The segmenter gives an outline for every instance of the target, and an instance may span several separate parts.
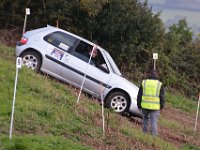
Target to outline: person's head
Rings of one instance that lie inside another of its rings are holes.
[[[96,47],[94,47],[89,51],[89,55],[93,55],[90,57],[95,58],[96,57],[98,52]],[[92,53],[92,51],[93,51],[93,52]]]
[[[158,77],[158,72],[155,70],[150,70],[149,75],[150,78],[154,78],[157,79]]]

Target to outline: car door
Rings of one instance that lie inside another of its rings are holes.
[[[63,64],[64,63],[65,64],[62,69],[61,74],[62,77],[71,81],[71,83],[75,85],[80,88],[84,80],[83,89],[83,90],[90,94],[94,95],[96,97],[100,98],[101,89],[107,88],[110,87],[106,84],[109,82],[111,75],[109,72],[108,67],[107,70],[100,69],[99,66],[94,66],[94,62],[90,61],[90,64],[89,61],[90,58],[88,54],[89,49],[93,49],[93,45],[83,41],[80,41],[75,50],[70,54],[65,56]],[[98,49],[99,56],[98,54],[98,59],[97,59],[100,64],[100,62],[104,63],[104,66],[107,66],[102,54]],[[69,73],[69,67],[71,71]]]
[[[65,78],[70,80],[72,83],[80,88],[83,83],[83,90],[90,94],[94,95],[95,97],[100,98],[101,91],[105,88],[110,88],[107,84],[111,77],[111,73],[110,75],[109,70],[102,54],[98,49],[98,57],[96,60],[98,64],[98,66],[95,66],[93,61],[95,61],[91,59],[89,64],[89,61],[90,58],[88,54],[89,49],[93,49],[93,45],[87,43],[83,41],[80,41],[76,48],[72,53],[72,55],[64,56],[67,58],[64,58],[65,66],[64,65],[61,72],[61,76]],[[100,67],[100,63],[101,64],[105,65]],[[71,69],[70,73],[68,69],[69,68]]]
[[[109,86],[108,84],[111,77],[111,73],[110,72],[107,64],[103,56],[103,55],[99,49],[97,47],[97,53],[95,59],[92,59],[90,60],[95,62],[93,64],[93,62],[88,64],[86,71],[86,76],[84,84],[84,89],[87,90],[88,90],[93,93],[92,94],[98,98],[100,98],[101,94],[105,88],[111,88],[110,84]],[[94,50],[95,48],[95,44],[93,48]]]
[[[86,76],[84,84],[84,88],[87,92],[88,91],[95,96],[95,97],[100,98],[101,94],[105,88],[111,88],[109,84],[108,86],[108,83],[111,77],[111,74],[108,72],[104,72],[106,71],[102,70],[99,68],[90,64],[89,63],[88,68],[86,72]]]
[[[48,73],[54,76],[56,76],[60,78],[61,70],[63,66],[62,60],[69,52],[73,47],[76,42],[76,39],[69,35],[65,33],[60,31],[56,31],[45,36],[43,39],[47,42],[44,49],[45,51],[45,61],[43,61],[43,69],[49,70],[48,71]]]

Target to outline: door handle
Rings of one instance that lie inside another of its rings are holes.
[[[65,56],[65,61],[68,61],[70,57],[67,53]]]

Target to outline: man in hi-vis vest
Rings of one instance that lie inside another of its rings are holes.
[[[144,133],[148,132],[148,124],[150,120],[151,129],[151,133],[152,135],[156,135],[158,134],[157,129],[157,120],[160,114],[160,109],[161,111],[164,107],[164,89],[161,82],[158,79],[158,74],[156,70],[152,70],[150,71],[150,75],[147,79],[143,80],[138,93],[137,100],[137,105],[139,109],[142,109],[143,117],[143,125],[142,129]]]

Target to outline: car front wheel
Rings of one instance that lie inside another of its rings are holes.
[[[128,97],[125,93],[121,92],[114,92],[110,94],[107,98],[105,103],[107,108],[111,108],[112,109],[116,112],[119,113],[123,113],[127,111],[128,111],[128,110],[130,106],[130,101]]]
[[[21,55],[22,59],[23,65],[29,67],[27,68],[32,68],[30,69],[37,71],[35,72],[39,72],[40,71],[41,63],[42,63],[40,55],[36,52],[34,51],[29,51],[25,52]]]

